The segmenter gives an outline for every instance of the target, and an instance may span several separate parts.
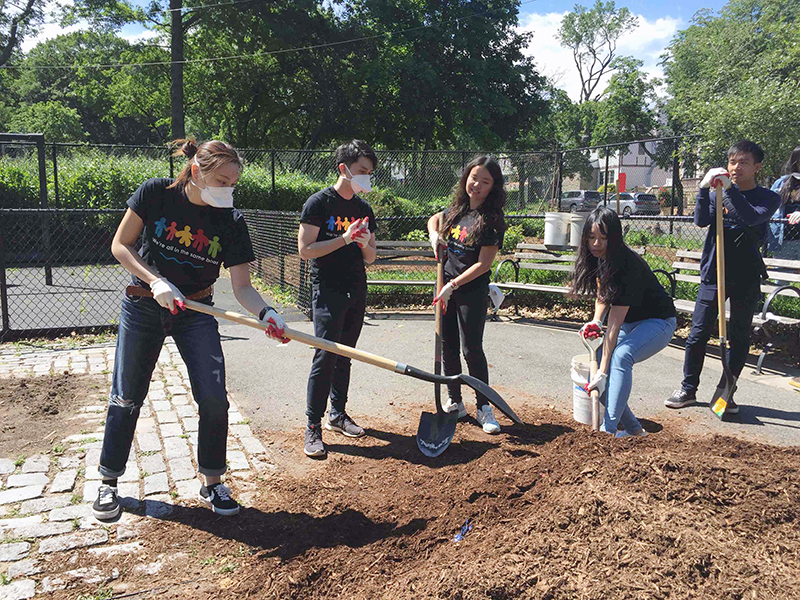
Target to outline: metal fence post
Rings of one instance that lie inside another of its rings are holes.
[[[272,148],[271,153],[271,207],[273,210],[277,210],[276,184],[275,171],[276,155],[276,151]]]
[[[169,160],[170,178],[174,178],[174,158],[171,152],[169,154]]]
[[[278,228],[278,246],[277,250],[279,255],[280,273],[279,283],[281,291],[283,291],[285,286],[285,257],[286,253],[284,250],[285,237],[284,224],[281,222]]]
[[[38,159],[39,181],[40,208],[44,209],[48,209],[47,184],[46,165],[45,156],[46,150],[43,135],[36,137],[36,143]],[[42,216],[43,251],[45,264],[45,275],[46,285],[53,285],[51,246],[49,222],[49,214],[45,211]]]
[[[608,145],[604,148],[605,150],[605,161],[604,184],[604,206],[607,206],[608,198],[608,178],[609,158],[609,154]]]
[[[0,331],[0,341],[10,330],[10,326],[9,311],[7,291],[6,268],[4,241],[4,237],[2,229],[0,227],[0,299],[2,315],[2,331]]]
[[[55,207],[58,208],[60,207],[60,201],[58,181],[57,154],[57,145],[54,143],[52,147],[53,176],[54,186],[54,195]]]

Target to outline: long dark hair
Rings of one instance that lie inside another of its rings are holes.
[[[572,282],[572,289],[573,293],[585,295],[596,295],[604,303],[613,302],[618,292],[617,276],[621,260],[626,247],[623,238],[621,222],[615,211],[603,206],[599,206],[588,215],[583,230]],[[599,226],[600,231],[607,237],[607,248],[605,258],[601,260],[594,256],[589,249],[589,238],[595,223]]]
[[[493,186],[481,206],[477,209],[478,217],[476,221],[476,239],[479,239],[486,225],[491,226],[501,233],[505,228],[503,210],[507,197],[504,185],[504,178],[501,167],[495,158],[485,155],[474,158],[464,167],[459,181],[453,189],[453,196],[451,204],[447,210],[439,231],[440,236],[447,236],[451,228],[455,222],[470,211],[470,200],[466,190],[466,182],[473,168],[481,165],[488,170],[493,180]]]
[[[781,187],[780,194],[783,205],[791,202],[792,194],[796,189],[800,189],[800,181],[791,175],[800,172],[800,146],[797,146],[792,152],[784,167],[784,174],[788,175],[788,179],[784,181],[783,186]]]

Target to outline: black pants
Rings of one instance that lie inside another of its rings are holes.
[[[443,316],[442,329],[442,356],[445,375],[454,375],[462,372],[459,350],[459,340],[471,376],[488,383],[488,364],[482,345],[489,299],[487,287],[481,286],[469,291],[457,290],[453,292]],[[462,401],[461,388],[460,384],[448,384],[449,397],[455,401]],[[482,407],[489,402],[485,395],[476,393],[478,407]]]
[[[312,300],[314,331],[317,337],[354,347],[362,329],[366,303],[366,286],[359,290],[343,291],[315,285],[312,290]],[[307,414],[309,424],[316,424],[320,422],[326,408],[329,395],[331,399],[330,417],[335,418],[345,411],[350,377],[351,359],[318,349],[316,349],[307,386]]]
[[[686,343],[685,352],[683,389],[690,394],[695,394],[698,388],[707,345],[718,316],[717,291],[716,285],[701,283],[699,289],[692,320],[692,326]],[[750,331],[752,321],[760,296],[760,286],[758,280],[741,284],[734,283],[726,286],[726,299],[730,297],[730,318],[727,330],[729,342],[728,355],[728,363],[733,374],[738,377],[744,366],[749,353]]]

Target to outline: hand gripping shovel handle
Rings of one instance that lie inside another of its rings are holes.
[[[601,346],[603,342],[603,338],[602,334],[594,338],[587,338],[579,334],[584,345],[589,352],[590,370],[590,383],[594,378],[598,370],[597,351]],[[600,411],[599,392],[593,389],[590,394],[591,398],[591,418],[593,431],[599,431],[600,425]]]
[[[286,338],[381,368],[429,382],[444,384],[455,382],[462,383],[486,395],[493,404],[514,422],[522,424],[521,420],[499,395],[485,383],[473,377],[463,374],[448,376],[432,374],[403,363],[398,362],[341,344],[320,338],[286,327],[284,333]],[[267,330],[268,324],[242,314],[217,308],[198,302],[186,299],[186,308],[220,318],[232,321],[263,331]]]

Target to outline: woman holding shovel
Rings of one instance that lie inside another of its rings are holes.
[[[92,511],[97,519],[113,519],[121,510],[117,499],[117,479],[124,474],[132,445],[135,428],[165,337],[171,334],[187,366],[193,396],[198,405],[199,419],[197,462],[205,480],[198,497],[220,516],[238,514],[239,506],[219,479],[225,473],[228,411],[223,354],[216,319],[206,314],[185,310],[185,299],[212,305],[212,287],[219,274],[221,264],[229,269],[235,297],[244,307],[267,324],[269,337],[284,338],[284,321],[250,285],[249,264],[255,258],[243,215],[233,207],[233,192],[244,162],[235,149],[222,141],[208,141],[198,145],[191,139],[176,142],[180,147],[176,153],[189,159],[176,179],[149,179],[133,194],[112,242],[112,253],[133,277],[123,300],[109,403],[99,469],[102,479]],[[135,246],[141,235],[142,245],[138,253]]]
[[[453,200],[448,210],[432,215],[427,224],[430,239],[435,252],[445,251],[444,278],[445,283],[434,299],[434,304],[440,303],[443,311],[442,326],[442,353],[445,375],[461,374],[459,351],[461,345],[471,375],[488,384],[488,365],[482,344],[489,299],[489,269],[502,243],[505,228],[503,210],[506,200],[503,175],[499,164],[493,157],[481,156],[474,159],[464,168],[459,182],[454,189]],[[477,420],[486,433],[498,433],[500,429],[487,398],[483,394],[477,393]],[[460,419],[466,417],[467,411],[462,400],[460,384],[449,384],[448,389],[449,400],[442,407],[447,412],[458,411]]]
[[[600,429],[617,437],[642,436],[647,434],[628,406],[634,364],[644,361],[667,346],[676,328],[676,314],[673,302],[644,260],[624,243],[621,224],[615,211],[601,206],[590,213],[585,224],[576,263],[572,288],[574,293],[595,296],[594,318],[580,329],[580,334],[586,338],[601,330],[603,317],[608,310],[608,326],[601,349],[602,357],[596,374],[587,385],[587,391],[597,390],[601,398],[605,392],[605,411]]]

